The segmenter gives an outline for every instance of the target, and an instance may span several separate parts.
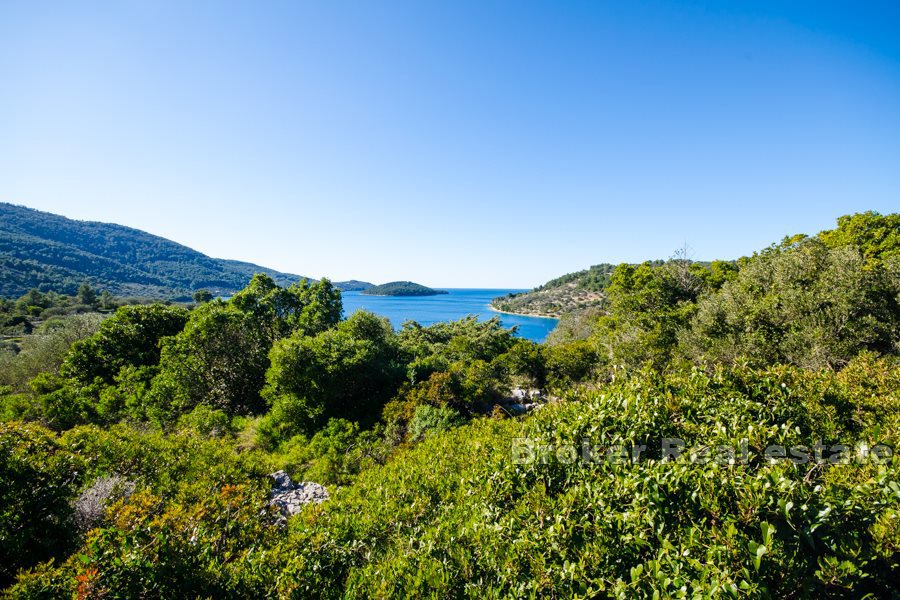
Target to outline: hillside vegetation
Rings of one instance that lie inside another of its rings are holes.
[[[33,355],[28,343],[6,359],[0,409],[0,583],[13,598],[380,598],[384,597],[485,598],[719,598],[896,597],[900,592],[900,464],[892,454],[900,439],[900,216],[865,213],[840,218],[834,231],[788,238],[738,262],[693,263],[680,259],[616,267],[609,276],[604,309],[570,327],[568,338],[542,345],[516,338],[495,320],[406,325],[399,331],[364,310],[342,319],[340,292],[326,281],[281,287],[262,274],[232,298],[188,306],[123,306],[100,324],[65,321],[48,333],[64,351]],[[286,518],[269,502],[274,469],[328,486],[330,499]],[[551,400],[522,415],[505,399],[520,387],[543,389]]]
[[[602,306],[605,296],[603,292],[607,286],[615,266],[610,264],[600,264],[578,272],[568,274],[552,280],[528,292],[512,293],[493,300],[492,307],[498,311],[527,315],[559,318],[565,314],[586,310]]]
[[[243,288],[255,273],[265,273],[280,285],[289,285],[303,278],[297,275],[282,273],[250,263],[212,258],[172,241],[138,230],[114,224],[78,221],[56,215],[6,203],[0,203],[0,297],[16,298],[33,289],[73,295],[79,286],[86,282],[94,287],[121,296],[142,296],[189,299],[196,290],[205,289],[221,295],[230,295]],[[352,282],[357,289],[362,282]]]

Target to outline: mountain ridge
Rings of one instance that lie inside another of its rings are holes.
[[[255,273],[267,273],[280,285],[288,285],[305,278],[300,275],[282,272],[244,261],[214,258],[174,241],[128,226],[95,221],[81,221],[15,204],[0,203],[0,297],[18,297],[33,288],[70,294],[83,282],[121,296],[144,296],[174,299],[186,298],[199,289],[207,289],[216,294],[229,295],[243,288]],[[340,289],[364,289],[372,284],[355,280],[335,283]]]

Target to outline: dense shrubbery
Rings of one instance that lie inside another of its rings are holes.
[[[352,486],[335,491],[332,500],[291,521],[287,533],[271,526],[259,490],[234,479],[178,471],[168,477],[150,476],[148,490],[112,507],[112,526],[89,533],[82,550],[59,566],[48,566],[22,579],[17,591],[32,598],[89,585],[94,594],[115,597],[190,595],[221,597],[311,597],[605,595],[624,597],[681,594],[793,597],[816,594],[889,597],[900,574],[900,490],[897,464],[880,464],[871,456],[858,464],[797,464],[766,461],[762,450],[769,444],[857,443],[897,443],[900,367],[882,360],[862,356],[839,373],[784,367],[762,370],[740,367],[707,374],[700,370],[642,371],[544,408],[525,421],[484,419],[424,437],[422,442],[396,453],[386,465],[364,469]],[[638,462],[569,462],[564,452],[523,463],[514,462],[514,448],[572,448],[581,453],[584,438],[601,454],[618,444],[642,443],[658,449],[660,436],[680,437],[695,454],[704,448],[727,444],[739,459],[742,440],[746,440],[749,461],[728,466],[689,459],[663,460],[651,450]],[[339,463],[349,429],[335,422],[320,455]],[[221,482],[218,493],[182,494],[173,482],[199,475],[206,491]],[[192,465],[228,462],[225,454],[203,454],[202,445],[190,451]],[[92,454],[66,436],[64,440],[84,458]]]
[[[470,319],[424,327],[411,322],[395,332],[384,320],[362,311],[342,321],[340,295],[327,281],[282,288],[263,275],[230,301],[209,301],[191,310],[159,306],[121,308],[95,331],[74,320],[19,370],[4,372],[3,417],[40,421],[57,431],[18,421],[0,424],[0,577],[13,597],[599,597],[894,597],[900,577],[900,464],[867,449],[900,443],[900,267],[897,217],[867,214],[839,219],[838,229],[812,238],[796,237],[736,263],[695,264],[683,259],[615,268],[605,285],[606,309],[570,327],[553,346],[527,343],[492,321]],[[282,529],[267,502],[268,473],[276,469],[331,486],[331,500],[308,508]],[[495,407],[514,387],[543,389],[558,397],[520,420]],[[73,504],[113,481],[128,485],[129,494],[98,493],[87,533],[73,520]],[[813,456],[811,461],[780,460],[765,452],[774,443]],[[687,450],[677,459],[665,458],[663,438],[680,438]],[[632,445],[647,446],[635,460]],[[81,337],[65,355],[60,348]]]

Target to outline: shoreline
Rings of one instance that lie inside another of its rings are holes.
[[[534,318],[549,319],[559,321],[562,317],[558,317],[546,315],[542,315],[530,313],[521,313],[506,311],[496,308],[492,304],[488,304],[488,308],[492,311],[502,314],[506,314],[514,316],[521,316]]]
[[[363,292],[359,292],[360,296],[381,297],[406,298],[410,298],[431,297],[450,294],[448,292],[443,292],[423,294],[370,294]]]

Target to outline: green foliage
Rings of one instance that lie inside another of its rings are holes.
[[[208,597],[486,597],[555,596],[673,597],[681,595],[772,597],[830,595],[889,597],[898,590],[897,517],[900,506],[900,466],[873,461],[815,466],[765,460],[762,450],[769,443],[813,445],[817,439],[896,443],[900,434],[900,368],[866,355],[837,373],[784,367],[762,370],[740,367],[708,373],[695,369],[641,372],[547,406],[524,420],[480,420],[426,436],[420,443],[399,450],[385,465],[365,468],[327,502],[291,519],[287,532],[272,526],[258,488],[221,487],[219,494],[139,494],[113,508],[113,528],[94,531],[66,564],[42,570],[44,588],[89,590],[94,596],[137,597],[157,594]],[[355,425],[333,421],[315,443],[300,439],[288,445],[304,475],[312,468],[302,455],[312,444],[320,444],[321,474],[343,472],[343,454],[354,445]],[[570,462],[568,453],[541,453],[542,445],[581,449],[585,438],[601,456],[617,444],[644,443],[652,447],[637,461]],[[704,448],[726,445],[738,452],[745,439],[749,460],[730,465],[702,459]],[[662,460],[659,450],[660,436],[681,437],[690,450],[677,460]],[[36,576],[24,576],[17,591],[37,588]],[[227,454],[191,460],[211,466]],[[525,447],[535,461],[515,461]],[[77,437],[88,442],[97,436],[90,429]]]
[[[85,390],[77,390],[70,386],[65,386],[61,380],[54,380],[41,375],[31,382],[35,385],[35,392],[39,394],[38,403],[41,408],[41,420],[45,425],[58,431],[65,430],[80,425],[97,421],[97,411],[90,393]],[[55,384],[55,389],[51,389],[47,386],[52,380]]]
[[[598,362],[597,354],[593,345],[585,341],[576,341],[571,343],[546,347],[545,355],[548,384],[553,388],[563,390],[570,389],[579,383],[593,380],[593,374]]]
[[[141,306],[123,306],[101,324],[98,333],[75,343],[59,370],[63,376],[72,379],[82,386],[91,385],[99,378],[105,385],[113,385],[122,368],[128,366],[135,367],[152,366],[158,364],[160,359],[160,344],[163,338],[176,335],[183,329],[190,313],[182,307],[154,304]]]
[[[833,249],[813,237],[786,247],[775,247],[746,262],[735,279],[724,284],[720,292],[702,299],[685,342],[689,353],[700,359],[729,362],[742,355],[758,365],[788,363],[813,368],[842,366],[863,350],[885,353],[897,353],[896,341],[900,335],[900,290],[883,264],[867,265],[860,249],[854,246],[843,246]]]
[[[80,285],[76,295],[77,301],[81,304],[90,306],[94,306],[98,303],[97,292],[91,287],[89,283],[85,282]]]
[[[195,303],[202,304],[210,301],[214,299],[213,294],[209,290],[203,289],[195,292],[192,297]]]
[[[277,562],[266,559],[253,549],[259,546],[271,546],[278,531],[258,515],[268,513],[262,494],[251,488],[229,485],[193,504],[164,503],[161,498],[149,493],[138,493],[127,502],[114,507],[113,527],[91,531],[82,552],[65,567],[75,576],[79,597],[133,598],[150,596],[163,598],[180,597],[235,598],[264,597]]]
[[[11,582],[18,569],[30,567],[55,556],[65,556],[75,540],[70,502],[75,496],[83,467],[80,459],[63,451],[51,432],[33,424],[0,423],[0,586],[4,587]]]
[[[126,425],[116,425],[106,428],[89,425],[74,428],[65,432],[59,440],[62,447],[82,462],[85,480],[90,481],[102,476],[116,475],[150,490],[165,498],[176,498],[185,502],[192,502],[226,485],[243,485],[263,489],[267,483],[265,475],[273,469],[269,459],[257,452],[237,452],[227,439],[208,439],[189,430],[168,434],[158,431],[141,431]]]
[[[386,459],[389,448],[377,430],[360,431],[359,424],[343,419],[332,419],[309,440],[303,436],[296,436],[283,444],[273,460],[298,481],[307,480],[328,485],[349,485],[360,472],[377,464],[383,464]]]
[[[341,597],[895,597],[900,576],[900,462],[879,460],[864,447],[900,444],[900,277],[895,218],[868,213],[840,219],[836,230],[811,238],[796,236],[739,262],[694,263],[679,255],[669,261],[618,266],[603,283],[603,310],[580,319],[549,347],[519,340],[496,321],[480,322],[475,318],[423,327],[411,322],[395,333],[387,322],[363,311],[341,322],[340,294],[326,281],[283,288],[261,275],[230,300],[205,302],[188,314],[157,307],[120,311],[72,350],[57,374],[61,341],[29,360],[44,367],[15,375],[0,390],[4,415],[26,415],[65,431],[58,437],[36,425],[0,424],[0,572],[12,597]],[[306,508],[281,528],[266,501],[270,472],[280,466],[294,477],[329,484],[330,501]],[[71,501],[84,484],[102,477],[128,481],[138,492],[113,504],[101,526],[79,539],[71,524]],[[482,418],[515,386],[540,386],[558,397],[521,418]],[[18,302],[0,303],[13,332],[69,301],[36,291]],[[775,460],[765,453],[771,444],[829,453],[820,464]],[[682,439],[688,450],[675,460],[664,457],[663,438]],[[70,339],[66,324],[47,322],[42,334]],[[168,314],[181,322],[165,335]],[[14,360],[33,350],[26,339]]]
[[[518,340],[501,358],[507,371],[518,375],[525,385],[529,387],[536,387],[542,389],[547,386],[548,378],[547,359],[548,351],[544,346],[525,340]]]
[[[513,331],[503,328],[498,317],[485,321],[479,321],[474,315],[457,321],[439,323],[426,327],[414,322],[405,323],[399,334],[399,343],[407,364],[407,378],[414,383],[428,378],[432,373],[448,370],[453,363],[468,362],[477,360],[489,362],[510,350],[516,342]]]
[[[200,403],[233,415],[262,413],[265,404],[260,396],[269,364],[269,351],[276,341],[293,333],[299,338],[324,332],[338,322],[342,311],[340,293],[326,279],[311,285],[305,280],[286,289],[278,287],[272,279],[264,275],[256,275],[247,287],[227,302],[218,300],[202,305],[195,309],[183,331],[163,342],[159,376],[153,381],[152,398],[157,418],[166,421],[191,410]]]
[[[601,316],[572,317],[552,339],[557,344],[585,338],[585,329],[594,329],[587,338],[607,366],[637,367],[649,361],[661,368],[675,360],[732,363],[744,357],[759,366],[787,363],[810,368],[839,368],[863,350],[895,355],[900,334],[900,262],[896,248],[900,233],[898,215],[879,216],[875,212],[839,218],[838,228],[811,238],[798,235],[738,263],[718,261],[702,265],[677,257],[667,262],[617,266],[607,290],[607,307]]]
[[[417,406],[408,426],[410,441],[421,441],[430,435],[451,429],[464,423],[462,415],[454,409],[444,406],[433,406],[429,404],[422,404]]]
[[[542,379],[545,375],[544,356],[535,345],[515,338],[512,331],[503,329],[497,317],[482,323],[472,316],[455,322],[439,323],[426,327],[413,323],[406,323],[398,336],[402,356],[406,364],[407,380],[384,410],[384,417],[389,426],[402,429],[421,405],[450,408],[467,416],[488,410],[498,400],[509,394],[513,376],[526,380]]]
[[[591,337],[595,329],[597,320],[606,313],[599,307],[588,308],[588,309],[565,313],[560,318],[556,326],[547,337],[545,344],[552,346],[585,340]]]
[[[847,422],[834,411],[847,397],[836,375],[785,369],[766,372],[745,370],[708,376],[698,371],[670,372],[664,377],[647,372],[569,402],[550,405],[525,421],[479,422],[427,439],[383,468],[364,472],[354,486],[323,507],[315,520],[296,523],[301,541],[320,539],[324,527],[342,548],[361,548],[357,554],[320,556],[317,569],[336,570],[347,580],[345,592],[354,597],[407,596],[536,596],[609,595],[622,597],[677,596],[681,587],[691,594],[727,595],[732,588],[752,596],[806,595],[841,589],[890,596],[899,568],[887,528],[900,502],[896,465],[818,467],[773,464],[754,458],[746,465],[725,466],[650,458],[634,464],[570,464],[551,456],[547,463],[514,464],[509,453],[515,437],[528,437],[538,444],[568,444],[579,451],[586,435],[604,451],[610,444],[650,441],[649,436],[681,437],[691,446],[724,443],[736,447],[745,436],[755,457],[767,442],[812,444],[818,435],[844,435]],[[862,427],[856,434],[865,439],[883,424],[873,412],[856,413]],[[897,368],[870,361],[867,368],[895,377]],[[877,387],[871,397],[892,392],[890,387]],[[896,412],[887,426],[896,434]]]
[[[192,431],[204,437],[221,437],[233,434],[231,417],[223,411],[213,409],[201,403],[190,412],[183,415],[178,419],[178,429]]]
[[[259,393],[268,364],[269,338],[253,317],[217,300],[197,308],[181,333],[164,341],[161,354],[159,375],[154,379],[151,394],[152,411],[156,418],[165,421],[192,410],[200,403],[233,415],[258,412],[263,408]]]
[[[597,320],[595,340],[602,357],[611,364],[637,366],[648,361],[660,365],[667,364],[673,357],[679,333],[689,321],[695,309],[695,301],[703,289],[703,280],[687,261],[673,260],[661,265],[646,262],[638,266],[622,264],[614,270],[608,290],[609,304],[608,312]]]
[[[64,318],[56,317],[45,322],[32,333],[24,337],[18,345],[18,353],[11,350],[0,350],[0,384],[9,386],[19,392],[26,391],[31,380],[41,373],[59,374],[61,365],[72,344],[94,334],[100,326],[102,319],[99,314],[74,315]]]
[[[868,261],[881,261],[900,255],[900,214],[892,214],[883,216],[873,211],[863,213],[843,216],[838,218],[836,229],[822,232],[817,237],[830,248],[838,248],[846,246],[852,246],[858,249]]]
[[[371,423],[399,384],[402,373],[398,367],[395,335],[388,321],[360,310],[333,328],[310,337],[299,332],[275,344],[271,353],[271,367],[266,376],[266,386],[263,393],[272,405],[272,411],[259,427],[265,444],[271,447],[298,434],[310,434],[316,426],[330,418],[347,417]]]

